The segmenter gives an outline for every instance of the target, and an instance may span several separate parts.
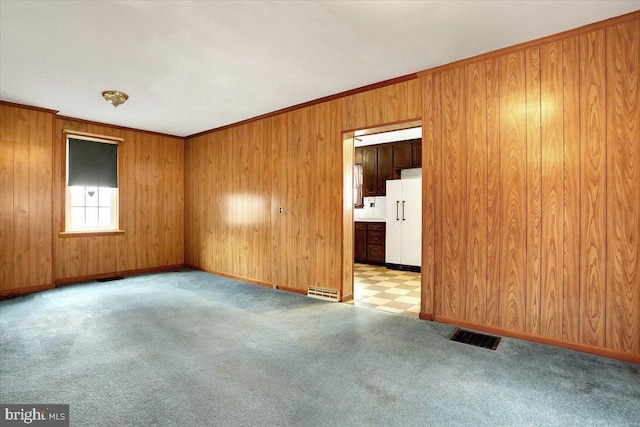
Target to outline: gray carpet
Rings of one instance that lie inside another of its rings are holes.
[[[557,348],[503,337],[496,352],[448,341],[455,327],[392,315],[364,308],[321,301],[190,270],[129,277],[119,281],[75,285],[0,302],[0,403],[70,403],[71,426],[283,426],[568,425],[640,425],[640,366]]]

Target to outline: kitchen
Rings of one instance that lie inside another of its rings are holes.
[[[354,305],[372,308],[396,314],[417,318],[420,310],[421,229],[422,215],[421,192],[422,185],[421,150],[421,126],[394,131],[355,136],[354,179]]]

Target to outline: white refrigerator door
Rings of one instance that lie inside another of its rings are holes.
[[[400,204],[400,208],[402,223],[401,237],[402,241],[402,265],[421,266],[421,234],[422,222],[421,179],[402,179],[402,195]]]
[[[386,185],[386,225],[385,248],[385,262],[392,264],[402,264],[402,229],[401,180],[387,180]]]

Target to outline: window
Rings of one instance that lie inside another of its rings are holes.
[[[354,208],[364,208],[363,193],[363,165],[360,163],[356,163],[354,166]]]
[[[66,232],[118,231],[119,227],[118,202],[119,198],[118,183],[118,140],[104,139],[72,134],[67,134],[66,141],[66,177],[65,214]]]

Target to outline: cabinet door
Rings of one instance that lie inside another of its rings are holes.
[[[394,144],[393,150],[393,159],[394,169],[404,169],[412,167],[412,142],[400,142]]]
[[[412,156],[412,167],[417,168],[422,167],[422,140],[420,139],[416,139],[418,140],[413,140],[411,144]]]
[[[362,162],[363,166],[363,196],[376,196],[378,193],[378,165],[377,146],[368,146],[363,148],[363,158]]]
[[[355,229],[354,249],[354,262],[367,262],[367,233],[366,228],[363,230]]]
[[[368,248],[367,258],[370,263],[384,263],[385,259],[384,246],[380,245],[369,245]]]
[[[378,146],[378,191],[377,195],[382,196],[386,196],[386,181],[394,179],[393,154],[393,144],[385,144]]]

